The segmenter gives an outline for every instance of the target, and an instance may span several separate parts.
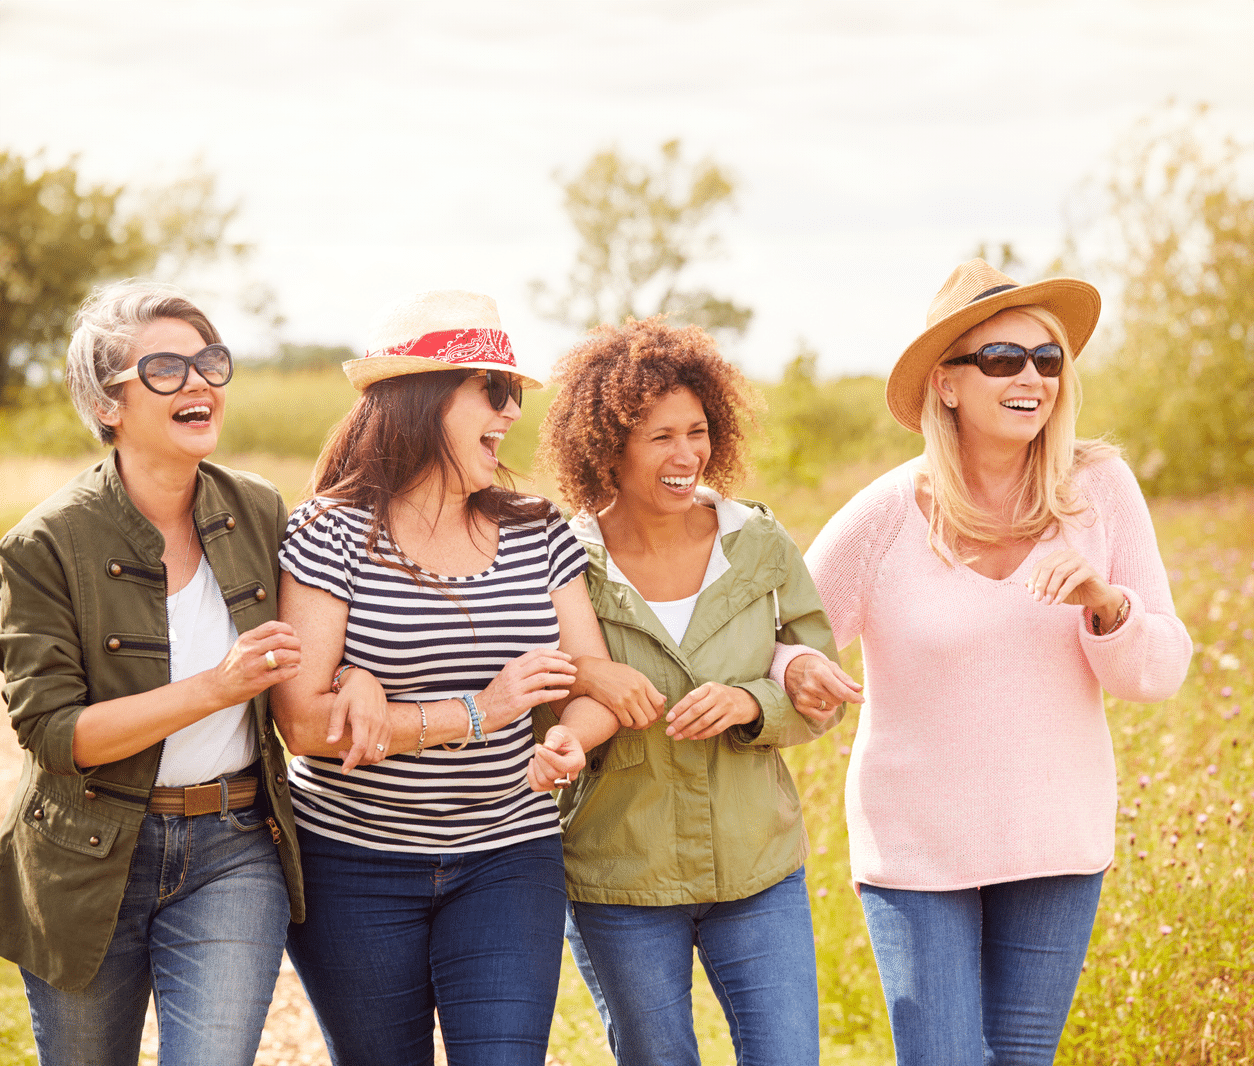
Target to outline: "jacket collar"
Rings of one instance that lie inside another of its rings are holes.
[[[112,448],[98,468],[101,485],[101,497],[111,518],[137,551],[151,560],[159,561],[166,545],[160,531],[137,509],[126,490],[117,465],[118,453]],[[223,510],[225,502],[218,487],[212,478],[206,476],[205,463],[198,465],[193,507],[194,517],[198,533],[203,540],[208,520]]]

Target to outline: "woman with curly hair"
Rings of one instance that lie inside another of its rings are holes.
[[[560,388],[542,427],[541,455],[578,511],[571,524],[590,557],[586,581],[613,662],[580,658],[572,694],[588,693],[630,724],[588,753],[587,770],[560,800],[568,896],[567,936],[620,1064],[700,1063],[691,1014],[692,951],[695,945],[729,1021],[739,1063],[818,1063],[816,960],[803,864],[809,849],[798,796],[778,748],[815,739],[839,719],[839,702],[803,718],[767,674],[778,639],[836,654],[820,602],[797,549],[766,507],[723,498],[744,472],[744,425],[752,407],[749,387],[702,330],[652,320],[598,328],[556,367]]]

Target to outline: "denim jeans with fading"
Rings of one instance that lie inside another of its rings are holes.
[[[437,1008],[449,1066],[544,1063],[560,973],[565,895],[561,842],[555,835],[487,851],[428,855],[369,849],[299,830],[307,904],[307,922],[290,927],[288,950],[322,1026],[332,1062],[338,1066],[420,1066],[433,1062],[433,1011]]]
[[[742,900],[689,905],[641,906],[571,902],[566,934],[574,957],[600,1013],[618,1066],[701,1066],[692,1013],[691,992],[694,945],[727,1019],[739,1066],[816,1066],[819,1060],[816,961],[804,867],[769,888]]]
[[[1043,1066],[1052,1063],[1084,961],[1097,908],[1103,874],[1037,878],[948,892],[898,890],[862,885],[861,898],[885,996],[899,1066]]]
[[[25,970],[23,974],[41,1066],[135,1066],[150,992],[158,1015],[161,1066],[245,1066],[254,1060],[281,962],[290,909],[281,863],[261,806],[194,816],[146,814],[142,824],[116,928],[100,970],[82,992],[59,991]]]

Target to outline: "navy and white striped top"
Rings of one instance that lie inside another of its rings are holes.
[[[359,508],[337,507],[309,521],[330,500],[308,500],[291,515],[279,556],[281,565],[301,583],[327,592],[349,605],[344,658],[377,676],[391,701],[434,701],[481,691],[510,660],[534,648],[559,646],[559,627],[550,593],[578,577],[588,567],[585,552],[555,507],[546,520],[500,530],[496,556],[489,570],[469,577],[439,577],[445,589],[419,586],[409,574],[368,555],[365,545],[370,513]],[[400,754],[342,775],[338,759],[304,756],[293,759],[288,772],[297,821],[306,830],[367,848],[429,854],[481,851],[559,833],[556,806],[549,794],[530,792],[525,775],[533,744],[531,713],[525,713],[509,725],[456,752],[428,747],[419,758]],[[391,544],[381,536],[378,550],[399,557]]]

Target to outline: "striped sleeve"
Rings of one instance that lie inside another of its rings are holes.
[[[548,590],[552,592],[563,587],[586,571],[588,566],[587,554],[555,506],[550,512],[547,524],[547,539],[549,563],[549,573]]]
[[[289,518],[284,539],[279,551],[279,564],[302,584],[327,592],[343,602],[353,602],[358,565],[358,546],[340,508],[325,509],[333,502],[323,498],[313,498],[295,509]]]

